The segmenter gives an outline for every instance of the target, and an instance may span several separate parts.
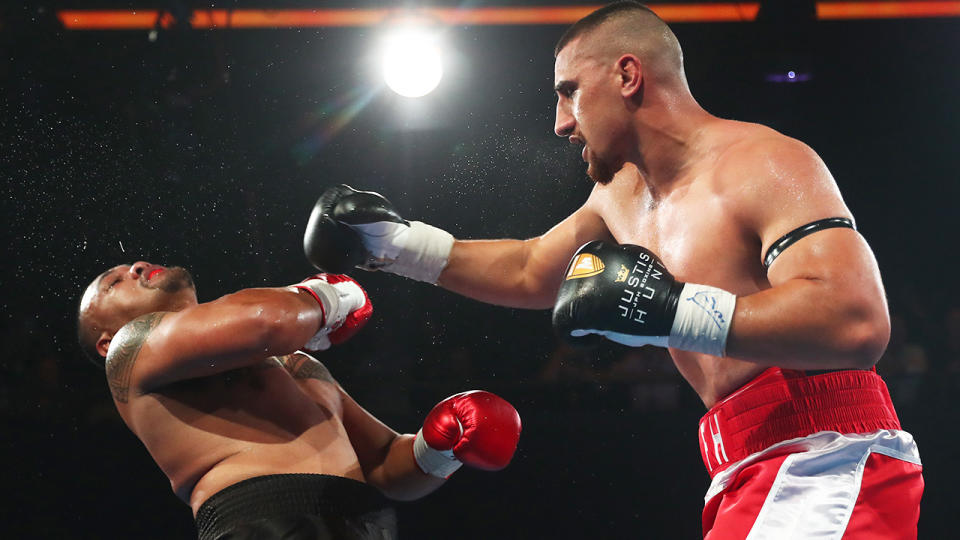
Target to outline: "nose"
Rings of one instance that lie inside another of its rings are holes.
[[[555,135],[562,137],[567,137],[572,133],[575,125],[575,120],[572,114],[566,111],[564,107],[558,105],[556,112],[555,125]]]
[[[149,263],[144,261],[137,261],[130,266],[128,273],[136,279],[139,279],[142,274],[149,265]]]

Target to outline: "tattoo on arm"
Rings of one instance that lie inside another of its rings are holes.
[[[304,379],[311,378],[335,384],[335,381],[327,368],[321,363],[308,355],[301,353],[292,354],[280,357],[276,357],[280,362],[295,379]]]
[[[107,378],[114,400],[120,403],[126,403],[128,399],[130,377],[133,366],[147,337],[167,313],[151,313],[133,320],[122,328],[113,339],[112,343],[105,362]]]

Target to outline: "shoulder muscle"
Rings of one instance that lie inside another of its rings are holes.
[[[775,133],[737,146],[722,162],[724,180],[732,191],[736,213],[747,228],[759,237],[764,251],[785,234],[799,227],[820,219],[836,217],[852,217],[844,202],[834,179],[821,158],[806,143]]]
[[[114,400],[120,403],[127,403],[129,396],[130,378],[133,368],[148,337],[167,313],[163,312],[158,312],[141,316],[128,323],[118,331],[111,342],[105,363],[106,374]]]

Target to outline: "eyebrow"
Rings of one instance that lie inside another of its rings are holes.
[[[575,85],[572,81],[564,80],[559,82],[554,85],[554,91],[558,93],[565,93],[573,89]]]
[[[116,270],[116,267],[114,267],[105,271],[97,277],[96,282],[97,282],[96,287],[97,291],[102,290],[102,282],[108,275]]]

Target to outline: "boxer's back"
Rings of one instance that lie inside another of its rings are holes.
[[[357,458],[342,424],[342,405],[337,385],[319,363],[306,357],[319,367],[310,379],[296,379],[283,367],[288,358],[271,357],[256,365],[199,378],[183,380],[145,391],[139,388],[135,377],[131,382],[128,402],[116,404],[127,425],[138,436],[169,479],[173,490],[196,511],[207,497],[238,481],[260,475],[283,473],[311,473],[337,475],[364,481]],[[300,385],[311,384],[309,398]]]

